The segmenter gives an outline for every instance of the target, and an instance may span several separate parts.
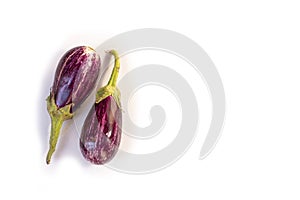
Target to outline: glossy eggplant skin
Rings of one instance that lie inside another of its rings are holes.
[[[98,77],[100,69],[100,58],[96,51],[89,47],[85,46],[80,46],[72,49],[65,53],[58,64],[55,75],[53,85],[50,91],[50,94],[46,100],[47,102],[47,109],[51,119],[51,130],[49,142],[49,148],[46,159],[46,163],[49,164],[52,156],[55,151],[61,128],[64,121],[72,118],[75,111],[80,105],[85,100],[95,87]]]
[[[104,164],[110,161],[114,157],[118,150],[120,144],[122,128],[122,112],[115,100],[112,96],[109,96],[104,99],[98,103],[95,103],[91,109],[84,123],[81,134],[80,141],[80,146],[81,152],[85,159],[89,161],[94,164]]]
[[[96,51],[89,47],[85,46],[80,46],[71,49],[65,53],[59,62],[56,72],[52,88],[50,95],[54,97],[55,103],[58,109],[63,107],[67,105],[74,104],[71,108],[71,113],[75,111],[85,99],[86,99],[93,89],[97,81],[100,69],[100,58]]]

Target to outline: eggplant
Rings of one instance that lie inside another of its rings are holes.
[[[58,64],[55,75],[53,85],[50,90],[50,94],[46,100],[47,102],[47,109],[51,119],[51,130],[49,144],[49,148],[46,159],[46,163],[49,164],[53,153],[54,153],[58,139],[60,134],[60,130],[64,121],[72,118],[76,110],[84,101],[89,95],[94,88],[96,84],[100,70],[101,62],[100,58],[96,51],[90,47],[86,46],[79,46],[69,50],[63,55]]]
[[[116,85],[118,75],[120,66],[120,63],[118,54],[115,50],[111,50],[110,53],[114,56],[115,62],[112,74],[109,81],[107,85],[103,87],[98,90],[96,96],[96,100],[94,104],[90,110],[86,118],[82,129],[81,134],[79,141],[80,147],[81,152],[84,158],[92,163],[97,165],[104,164],[110,161],[116,154],[120,145],[122,129],[122,113],[120,99],[120,92]]]

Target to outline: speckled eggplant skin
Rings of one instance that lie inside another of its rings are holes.
[[[49,149],[46,158],[46,163],[49,164],[52,156],[55,151],[57,143],[63,123],[63,122],[72,118],[76,109],[77,109],[89,95],[95,87],[98,77],[100,69],[100,58],[94,49],[86,46],[79,46],[67,51],[60,60],[57,67],[52,88],[51,87],[50,94],[46,100],[47,104],[47,108],[51,121],[51,129],[49,143]]]
[[[98,103],[95,103],[91,109],[84,123],[81,134],[80,141],[80,147],[82,154],[86,159],[94,164],[104,164],[110,161],[114,157],[118,150],[120,144],[122,128],[122,112],[112,96],[109,96],[104,99]]]
[[[98,54],[92,48],[85,46],[80,46],[71,49],[65,53],[59,62],[57,68],[55,75],[54,81],[51,92],[51,96],[54,97],[55,103],[59,109],[72,103],[71,112],[74,112],[80,105],[88,96],[90,94],[94,87],[98,77],[100,69],[100,58]]]

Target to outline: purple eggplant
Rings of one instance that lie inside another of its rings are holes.
[[[47,164],[49,164],[53,153],[54,153],[62,125],[64,121],[72,118],[75,111],[89,95],[94,88],[99,74],[101,62],[99,56],[94,49],[86,46],[79,46],[67,51],[60,60],[57,67],[52,88],[51,87],[50,94],[47,99],[47,107],[51,120],[51,132],[49,144],[49,149],[46,160]]]
[[[119,90],[116,86],[117,79],[120,66],[119,57],[115,50],[111,50],[110,53],[114,56],[115,60],[115,64],[109,81],[107,85],[101,88],[97,92],[96,97],[96,101],[86,118],[83,126],[80,138],[80,148],[81,152],[85,159],[89,161],[94,164],[104,164],[110,161],[116,154],[118,150],[120,144],[122,129],[122,113],[120,99],[120,94]]]

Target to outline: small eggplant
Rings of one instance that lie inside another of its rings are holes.
[[[94,88],[99,74],[101,62],[99,56],[94,49],[86,46],[79,46],[67,51],[60,60],[57,67],[52,88],[51,87],[50,94],[47,99],[47,109],[51,119],[51,132],[49,144],[49,149],[46,160],[47,164],[49,164],[53,153],[54,153],[62,125],[64,121],[72,118],[75,111],[89,95]]]
[[[117,79],[120,66],[119,57],[115,50],[111,50],[110,53],[114,56],[115,60],[115,64],[109,81],[107,85],[101,88],[97,91],[95,103],[89,112],[84,123],[79,141],[80,145],[81,152],[84,158],[94,164],[104,164],[110,161],[114,157],[118,150],[120,143],[122,128],[122,115],[120,99],[120,94],[119,90],[116,86]]]

